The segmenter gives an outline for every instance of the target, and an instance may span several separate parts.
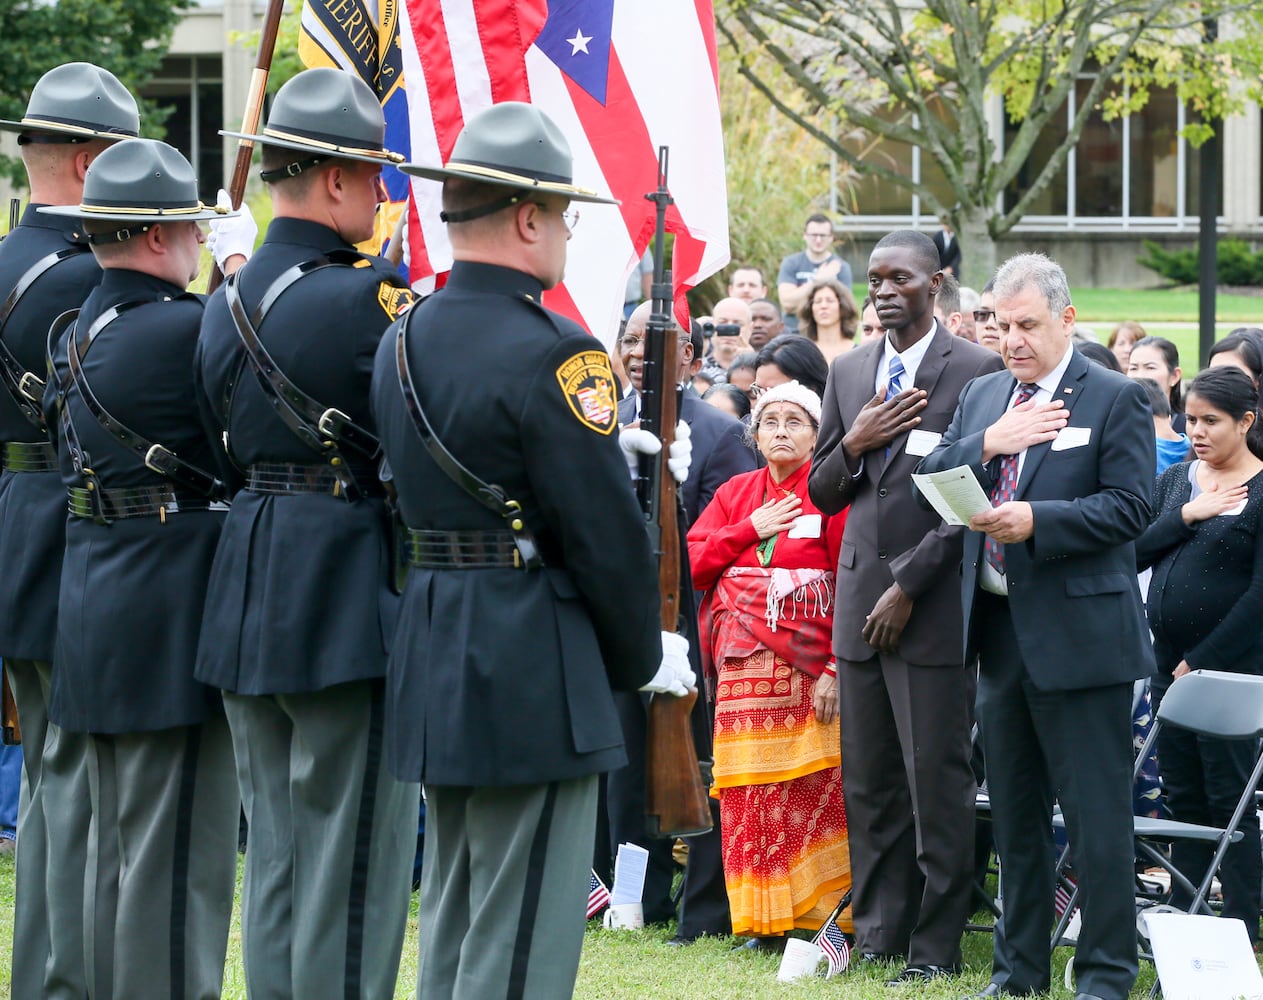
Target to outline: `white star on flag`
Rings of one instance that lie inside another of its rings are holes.
[[[585,54],[590,54],[587,47],[588,42],[592,40],[592,36],[583,36],[581,29],[576,31],[576,36],[565,40],[572,45],[572,55],[576,55],[581,51]]]

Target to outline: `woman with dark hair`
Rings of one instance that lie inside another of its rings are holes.
[[[1156,480],[1153,522],[1137,542],[1138,567],[1153,569],[1147,605],[1159,675],[1152,682],[1155,709],[1173,681],[1196,668],[1263,674],[1263,644],[1259,643],[1258,623],[1263,612],[1263,462],[1247,447],[1247,436],[1257,419],[1258,391],[1245,373],[1226,366],[1203,371],[1190,385],[1186,406],[1188,432],[1197,459],[1171,466]],[[1251,741],[1212,740],[1169,726],[1158,736],[1158,760],[1169,807],[1175,820],[1206,825],[1226,826],[1253,768],[1256,750]],[[1250,809],[1238,827],[1244,838],[1228,848],[1220,869],[1225,916],[1242,919],[1251,941],[1257,941],[1263,873],[1258,816]],[[1210,862],[1211,847],[1178,843],[1172,846],[1172,860],[1196,885]],[[1189,901],[1177,888],[1173,899],[1178,906]]]
[[[1263,375],[1263,330],[1247,327],[1241,327],[1236,329],[1212,346],[1209,353],[1208,367],[1212,368],[1230,365],[1238,368],[1250,376],[1257,388]]]
[[[756,396],[762,392],[790,381],[797,381],[818,395],[823,395],[828,375],[828,363],[818,346],[800,334],[782,334],[766,344],[756,355],[756,378],[752,389]]]
[[[747,395],[737,386],[727,383],[720,383],[713,386],[702,395],[702,399],[711,405],[745,422],[751,411],[751,402]]]
[[[860,313],[850,290],[834,278],[816,280],[810,285],[803,303],[798,312],[800,333],[817,345],[828,361],[854,347]]]
[[[1167,389],[1173,428],[1177,433],[1183,433],[1185,429],[1183,408],[1181,402],[1182,372],[1179,363],[1178,348],[1169,340],[1161,337],[1149,336],[1136,342],[1132,347],[1126,374],[1131,378],[1151,378]]]
[[[1105,346],[1093,341],[1076,344],[1078,350],[1091,361],[1101,366],[1120,373],[1123,372],[1115,353]]]

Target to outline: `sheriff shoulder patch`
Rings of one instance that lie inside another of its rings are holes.
[[[402,315],[411,305],[413,301],[413,296],[410,288],[400,287],[387,282],[382,282],[378,289],[377,300],[380,306],[392,320]]]
[[[617,424],[617,407],[615,383],[608,355],[599,349],[579,352],[567,360],[557,369],[556,376],[570,409],[582,424],[599,433],[606,435],[612,433]]]

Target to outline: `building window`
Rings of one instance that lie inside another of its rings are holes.
[[[178,149],[189,159],[197,175],[201,200],[214,203],[218,188],[226,185],[223,170],[222,140],[218,133],[223,115],[222,58],[215,56],[168,57],[143,92],[145,97],[171,110],[165,122],[165,141]]]

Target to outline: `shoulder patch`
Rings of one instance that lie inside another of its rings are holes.
[[[413,297],[411,290],[405,287],[401,287],[389,282],[381,282],[378,287],[377,300],[380,306],[392,320],[399,317],[412,305]]]
[[[568,404],[577,419],[592,430],[604,435],[612,433],[617,424],[616,384],[607,354],[599,349],[579,352],[563,362],[556,372],[556,377]]]

